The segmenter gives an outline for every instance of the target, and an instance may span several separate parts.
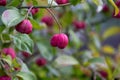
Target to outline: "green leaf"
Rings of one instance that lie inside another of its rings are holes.
[[[34,29],[41,30],[45,28],[45,26],[43,26],[36,21],[34,19],[30,18],[30,22],[32,23]]]
[[[12,0],[11,2],[6,5],[8,6],[12,6],[17,7],[20,3],[21,5],[21,0]]]
[[[55,61],[56,65],[63,66],[76,65],[80,63],[73,57],[68,55],[61,55],[59,56],[58,57]]]
[[[9,64],[10,67],[12,64],[12,60],[11,56],[8,55],[3,58],[2,59]]]
[[[0,34],[1,41],[4,43],[7,43],[11,41],[10,35],[8,34]]]
[[[48,0],[36,0],[39,6],[47,6],[48,4]]]
[[[2,33],[6,27],[1,25],[0,28],[0,33]]]
[[[49,60],[51,60],[53,56],[52,57],[52,53],[51,55],[48,49],[46,45],[45,47],[45,45],[41,43],[37,43],[38,48],[41,53],[42,56]]]
[[[21,78],[23,79],[21,80],[37,80],[35,76],[32,72],[26,73],[28,72],[20,72],[16,75]]]
[[[103,63],[104,61],[104,59],[99,57],[95,57],[97,58],[92,58],[87,61],[90,63]]]
[[[71,36],[72,40],[70,41],[72,41],[74,46],[76,47],[74,48],[79,48],[81,44],[81,41],[80,40],[71,29],[69,32]]]
[[[93,0],[91,1],[97,5],[97,6],[101,5],[102,0]]]
[[[13,38],[13,42],[14,42],[16,48],[22,51],[25,51],[31,54],[32,54],[33,50],[33,40],[26,34],[18,34],[14,36],[10,36]]]
[[[74,5],[78,4],[79,3],[87,1],[85,0],[70,0],[70,3]]]
[[[17,9],[7,9],[9,10],[5,10],[2,15],[2,18],[1,18],[3,22],[7,27],[11,27],[16,25],[22,21],[25,17],[21,15]]]

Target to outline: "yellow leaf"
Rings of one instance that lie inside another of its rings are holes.
[[[113,35],[120,33],[120,27],[114,26],[111,27],[103,33],[103,38],[105,39]]]
[[[99,2],[99,0],[91,0],[97,5],[101,4]]]
[[[104,53],[113,54],[115,51],[113,47],[108,45],[106,45],[102,47],[102,50]]]
[[[115,9],[115,16],[119,13],[119,9],[116,5],[113,0],[109,0],[112,5]]]

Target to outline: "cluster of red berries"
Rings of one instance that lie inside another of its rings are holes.
[[[62,33],[58,34],[56,34],[52,37],[50,43],[51,41],[51,45],[54,47],[57,47],[61,49],[65,48],[67,46],[68,42],[68,38],[66,34]],[[32,26],[31,22],[27,19],[24,20],[20,22],[20,23],[15,26],[16,31],[17,31],[24,34],[30,34],[32,31]],[[54,21],[52,17],[48,16],[44,16],[41,20],[41,22],[43,22],[48,26],[50,27],[53,26]],[[68,3],[68,0],[57,0],[55,1],[59,4],[63,4]],[[35,15],[39,10],[36,8],[35,8],[31,10],[32,15]],[[7,1],[5,0],[0,0],[0,5],[4,5],[5,6]],[[12,58],[14,58],[13,54],[11,54],[12,56]]]

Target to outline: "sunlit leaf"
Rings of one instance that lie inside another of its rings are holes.
[[[120,33],[120,27],[114,26],[111,27],[104,32],[103,35],[104,40],[105,39],[113,35]]]
[[[1,18],[3,22],[6,26],[7,27],[12,27],[16,25],[21,22],[24,18],[25,17],[21,15],[17,9],[7,9],[9,10],[5,10],[3,13]]]
[[[80,63],[74,58],[74,57],[66,55],[62,55],[58,56],[58,57],[55,61],[56,64],[62,66],[63,66],[76,65]]]

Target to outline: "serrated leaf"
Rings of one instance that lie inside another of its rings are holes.
[[[32,72],[26,73],[28,72],[20,72],[16,75],[21,78],[23,79],[21,80],[37,80],[35,76]]]
[[[5,10],[2,15],[2,18],[1,18],[3,22],[6,26],[7,27],[11,27],[16,25],[21,22],[24,18],[24,16],[21,16],[18,10],[16,9],[7,9],[9,10]]]
[[[79,63],[74,57],[66,55],[62,55],[58,56],[58,57],[55,61],[56,65],[64,66],[75,65],[79,64]]]
[[[1,59],[3,60],[10,65],[9,66],[13,65],[12,64],[12,60],[11,56],[8,55],[3,58]]]
[[[14,36],[11,36],[13,39],[14,44],[16,48],[22,51],[25,51],[31,54],[32,54],[33,48],[33,40],[26,34],[18,34]]]

